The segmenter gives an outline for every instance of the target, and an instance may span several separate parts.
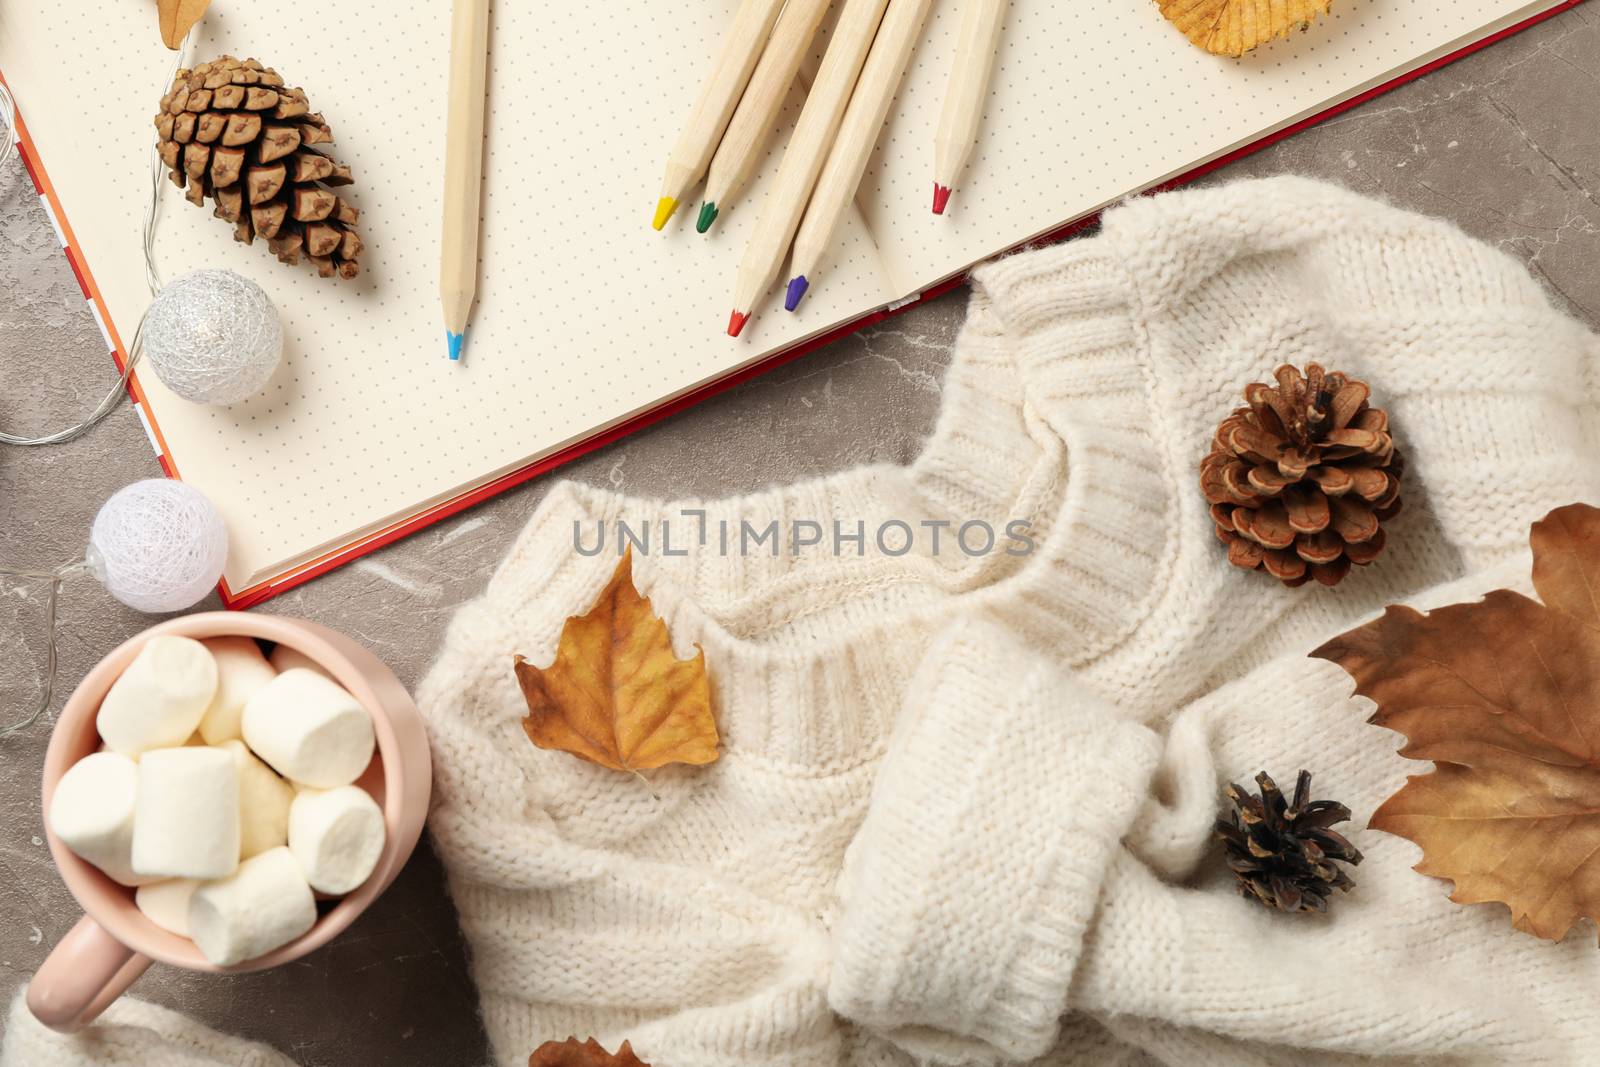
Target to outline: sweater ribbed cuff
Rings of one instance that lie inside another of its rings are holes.
[[[294,1061],[263,1044],[222,1034],[182,1014],[126,996],[113,1003],[93,1025],[73,1035],[50,1031],[32,1015],[26,1005],[26,986],[14,993],[5,1028],[4,1048],[0,1052],[0,1067],[296,1067]]]
[[[1126,720],[992,622],[958,622],[933,645],[905,702],[902,722],[875,789],[872,805],[847,857],[828,998],[835,1011],[882,1034],[924,1062],[951,1064],[1033,1059],[1052,1047],[1107,867],[1144,797],[1160,748],[1154,734]]]

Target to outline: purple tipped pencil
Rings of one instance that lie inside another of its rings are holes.
[[[790,312],[795,312],[809,289],[809,281],[805,275],[799,275],[789,281],[785,298],[785,309]]]

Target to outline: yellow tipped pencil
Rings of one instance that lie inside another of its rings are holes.
[[[1008,0],[964,0],[954,62],[946,98],[935,138],[934,198],[933,212],[942,216],[961,174],[965,170],[977,141],[984,101],[989,87]]]
[[[793,267],[784,306],[791,312],[797,309],[814,279],[819,265],[831,243],[839,224],[852,203],[931,6],[933,0],[891,0],[850,101],[836,141],[821,174],[795,241]]]
[[[451,42],[441,258],[441,300],[447,333],[447,355],[452,362],[460,359],[476,288],[483,147],[486,100],[486,78],[490,0],[454,0]]]
[[[743,0],[714,66],[691,109],[689,117],[669,157],[659,199],[651,225],[659,232],[672,216],[681,200],[706,175],[706,171],[760,58],[783,5],[783,0]]]
[[[729,334],[737,337],[759,302],[777,278],[820,174],[889,0],[846,0],[820,67],[800,115],[737,274]]]
[[[762,157],[768,139],[818,27],[832,0],[788,0],[710,165],[706,194],[697,222],[698,232],[705,233],[749,180]]]

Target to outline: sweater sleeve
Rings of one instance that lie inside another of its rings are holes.
[[[1297,654],[1274,661],[1184,707],[1159,737],[1087,691],[1043,652],[1031,653],[1005,628],[982,620],[956,623],[932,646],[917,675],[841,878],[828,996],[832,1008],[927,1065],[989,1065],[1032,1060],[1057,1046],[1059,1020],[1090,1018],[1162,1063],[1246,1062],[1329,1065],[1353,1062],[1570,1063],[1600,1024],[1590,995],[1600,971],[1586,938],[1550,946],[1511,929],[1504,908],[1451,904],[1448,885],[1412,870],[1419,857],[1410,841],[1364,829],[1369,814],[1419,767],[1397,755],[1394,735],[1366,724],[1339,669]],[[1357,814],[1345,830],[1367,857],[1326,916],[1281,915],[1239,898],[1210,836],[1225,784],[1267,770],[1285,781],[1303,767],[1315,773],[1314,794],[1343,801]],[[1423,607],[1470,599],[1526,570],[1524,561],[1430,593]]]
[[[1600,976],[1591,934],[1552,944],[1515,931],[1504,905],[1453,903],[1450,882],[1418,873],[1420,851],[1411,841],[1368,828],[1372,812],[1428,765],[1400,757],[1398,735],[1366,723],[1371,707],[1337,666],[1296,654],[1277,659],[1183,707],[1168,731],[1151,796],[1108,870],[1069,998],[1069,1009],[1103,1020],[1117,1034],[1167,1063],[1216,1063],[1220,1050],[1256,1050],[1271,1064],[1442,1062],[1477,1065],[1588,1063],[1600,1017],[1591,992]],[[1340,828],[1364,854],[1349,894],[1336,894],[1326,915],[1285,915],[1240,899],[1208,833],[1227,782],[1249,783],[1263,769],[1283,784],[1303,769],[1313,772],[1313,796],[1345,803],[1354,817]],[[1413,602],[1422,610],[1477,599],[1488,589],[1508,587],[1528,592],[1526,558],[1431,591]]]
[[[25,987],[15,992],[6,1024],[4,1046],[0,1053],[0,1067],[227,1067],[296,1067],[293,1061],[265,1045],[221,1034],[179,1013],[128,997],[116,1001],[97,1022],[76,1034],[57,1033],[40,1024],[27,1009]]]
[[[836,927],[829,999],[836,1012],[884,1036],[923,1062],[948,1064],[1030,1060],[1051,1049],[1106,872],[1141,804],[1159,752],[1158,738],[1077,686],[1045,657],[1031,654],[995,623],[980,619],[956,624],[931,647],[906,698],[890,752],[877,779],[867,817],[850,848],[841,880],[842,914]]]

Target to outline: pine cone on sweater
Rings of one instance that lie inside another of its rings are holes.
[[[1225,845],[1229,868],[1235,873],[1240,894],[1265,906],[1289,912],[1327,911],[1329,894],[1336,888],[1347,893],[1355,884],[1336,862],[1358,865],[1363,857],[1359,850],[1330,826],[1347,821],[1352,813],[1344,805],[1328,800],[1310,801],[1311,773],[1301,770],[1292,801],[1287,801],[1265,770],[1255,777],[1261,795],[1253,795],[1235,783],[1227,787],[1231,810],[1227,819],[1216,820],[1216,835]]]
[[[158,151],[175,185],[186,189],[186,198],[199,207],[209,195],[215,202],[215,215],[235,224],[235,239],[249,245],[259,235],[283,263],[297,266],[304,251],[322,277],[356,278],[363,244],[353,227],[360,213],[330,189],[352,184],[351,170],[312,147],[334,139],[322,115],[312,112],[302,89],[286,87],[282,77],[256,60],[226,56],[179,71],[154,120],[158,133]]]
[[[1228,546],[1230,563],[1245,569],[1262,568],[1291,587],[1314,578],[1328,587],[1339,584],[1353,565],[1365,565],[1376,559],[1386,545],[1382,523],[1399,513],[1403,456],[1395,449],[1386,412],[1370,405],[1368,384],[1312,364],[1303,373],[1287,363],[1276,370],[1276,387],[1256,382],[1245,389],[1246,406],[1237,409],[1218,426],[1210,452],[1201,463],[1201,489],[1210,505],[1218,537]]]

